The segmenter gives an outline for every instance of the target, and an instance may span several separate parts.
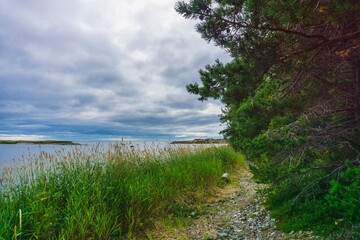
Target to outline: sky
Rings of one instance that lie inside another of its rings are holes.
[[[189,83],[199,82],[198,70],[218,59],[227,61],[228,57],[225,51],[202,39],[194,28],[196,21],[185,19],[173,10],[176,0],[0,0],[0,139],[15,139],[38,140],[47,139],[95,141],[110,141],[124,139],[164,140],[221,137],[218,133],[222,129],[218,116],[221,112],[221,104],[215,101],[201,102],[197,100],[197,96],[187,93],[185,86]]]

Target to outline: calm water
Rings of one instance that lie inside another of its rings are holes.
[[[108,149],[111,142],[80,142],[81,145],[50,145],[28,144],[0,144],[0,167],[12,165],[14,160],[24,159],[33,158],[34,155],[39,155],[41,151],[47,153],[52,154],[59,150],[64,151],[69,151],[75,148],[80,148],[85,151],[97,146],[101,149],[105,150]],[[124,142],[127,144],[132,145],[138,148],[142,148],[146,145],[147,146],[155,145],[165,147],[169,142],[158,142],[154,143],[148,142]]]

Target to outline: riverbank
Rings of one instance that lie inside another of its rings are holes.
[[[0,144],[31,144],[48,145],[79,145],[81,144],[70,141],[51,140],[41,140],[37,141],[21,140],[0,140]]]

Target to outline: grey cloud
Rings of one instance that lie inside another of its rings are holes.
[[[0,133],[23,135],[29,134],[62,138],[70,137],[75,138],[93,138],[124,136],[173,138],[179,136],[216,135],[218,130],[218,119],[214,103],[201,103],[196,101],[196,96],[190,95],[186,92],[185,85],[198,80],[198,69],[218,58],[228,59],[221,50],[209,45],[194,32],[193,22],[182,19],[173,9],[174,2],[166,0],[151,2],[143,0],[125,1],[93,1],[85,3],[78,1],[13,0],[3,1],[0,11],[0,69]]]

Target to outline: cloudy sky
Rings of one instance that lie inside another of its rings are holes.
[[[196,96],[187,93],[185,87],[187,83],[198,81],[198,70],[218,58],[224,61],[228,59],[224,51],[204,41],[194,29],[194,21],[184,19],[174,11],[175,0],[0,0],[0,139],[48,139],[93,140],[140,139],[163,139],[170,140],[180,138],[219,137],[218,133],[221,129],[218,118],[222,108],[218,102],[198,102]]]

